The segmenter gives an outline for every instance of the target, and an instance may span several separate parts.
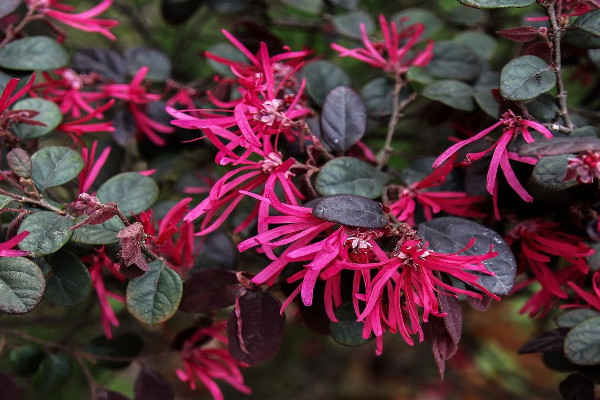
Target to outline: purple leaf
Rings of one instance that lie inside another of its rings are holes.
[[[326,197],[313,206],[312,213],[315,217],[349,226],[376,229],[382,229],[387,226],[388,220],[380,204],[368,198],[362,196],[349,194],[341,194]]]
[[[594,151],[600,151],[600,139],[593,137],[555,137],[557,138],[539,139],[534,142],[526,144],[520,147],[518,151],[520,156],[548,156],[582,152],[587,150]]]
[[[343,153],[359,141],[364,134],[366,129],[367,115],[365,106],[360,97],[356,92],[349,88],[344,86],[339,86],[329,92],[323,105],[321,120],[322,137],[324,142],[337,153]]]
[[[129,398],[117,392],[106,390],[100,390],[96,395],[96,400],[130,400]]]
[[[589,380],[578,374],[571,374],[560,383],[559,388],[561,394],[565,400],[594,400],[594,384]]]
[[[571,328],[557,328],[544,333],[529,341],[520,348],[518,352],[520,354],[539,353],[555,351],[559,351],[563,350],[565,338],[570,329]]]
[[[160,373],[148,368],[143,368],[137,377],[134,386],[134,395],[135,400],[173,400],[175,397],[173,389],[169,383]]]
[[[180,306],[181,311],[193,313],[205,313],[218,310],[233,305],[238,297],[243,294],[245,290],[239,282],[236,275],[233,271],[218,269],[205,269],[194,274],[184,283],[183,290],[183,294]]]
[[[529,42],[541,37],[540,32],[536,28],[529,26],[521,26],[521,27],[506,29],[495,32],[500,36],[515,42]]]
[[[0,372],[0,400],[18,400],[22,399],[21,391],[14,381],[12,377],[6,373]]]
[[[229,352],[235,359],[252,365],[266,361],[275,355],[281,343],[284,331],[285,319],[280,313],[281,302],[269,293],[249,291],[238,299],[227,323],[227,334],[229,342],[228,348]]]
[[[468,304],[474,309],[478,311],[486,311],[489,307],[493,300],[492,297],[488,296],[489,295],[482,294],[482,298],[478,299],[473,297],[467,297],[466,299]]]

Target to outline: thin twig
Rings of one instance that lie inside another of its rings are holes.
[[[5,35],[4,39],[0,43],[0,49],[2,48],[11,41],[21,32],[28,23],[35,19],[39,19],[41,16],[34,15],[35,7],[28,7],[27,13],[19,23],[15,26],[9,26],[5,31]]]
[[[74,356],[76,361],[80,366],[87,380],[90,392],[90,400],[97,400],[97,386],[93,376],[90,371],[85,362],[81,354],[77,353]]]
[[[67,212],[56,207],[49,203],[43,198],[37,199],[12,193],[2,189],[0,189],[0,194],[10,197],[22,203],[27,203],[32,204],[64,216],[71,216]]]

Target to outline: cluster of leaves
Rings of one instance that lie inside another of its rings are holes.
[[[169,24],[180,25],[207,9],[225,12],[247,10],[254,19],[240,19],[235,34],[222,30],[227,42],[213,44],[203,56],[217,76],[193,76],[189,83],[168,56],[156,48],[134,46],[121,52],[96,46],[68,53],[65,26],[115,40],[116,20],[96,17],[126,5],[106,0],[79,14],[61,0],[9,0],[0,4],[0,140],[3,146],[0,173],[0,307],[12,373],[31,382],[35,394],[60,391],[78,366],[87,380],[91,399],[127,399],[97,382],[96,369],[119,370],[135,362],[142,365],[132,390],[135,398],[175,398],[169,381],[144,361],[172,353],[180,358],[176,376],[194,390],[200,382],[216,400],[223,397],[215,378],[250,394],[239,368],[264,362],[276,354],[285,330],[284,308],[294,307],[306,325],[346,346],[359,346],[374,339],[380,355],[384,333],[398,333],[407,344],[429,340],[440,372],[458,349],[462,328],[461,299],[481,312],[502,296],[523,294],[526,299],[522,312],[534,317],[556,314],[561,305],[577,308],[557,317],[558,328],[524,345],[522,353],[542,352],[549,368],[574,372],[559,387],[565,398],[593,399],[593,384],[598,381],[600,289],[598,279],[600,144],[597,134],[596,90],[584,94],[577,104],[567,95],[565,74],[598,85],[600,4],[593,0],[459,0],[445,22],[426,9],[410,8],[376,20],[355,1],[283,1],[251,6],[245,1],[211,2],[162,0],[160,12]],[[290,25],[318,33],[333,32],[336,62],[318,58],[311,49],[293,50],[272,30],[279,16],[294,17]],[[481,30],[498,7],[540,11],[519,25],[495,32],[515,44],[513,59],[500,59],[497,40]],[[58,327],[71,323],[68,333],[48,340],[14,315],[57,313],[62,306],[82,315],[59,320]],[[180,315],[176,335],[162,337],[162,348],[146,349],[142,336],[132,333],[133,317],[143,326],[161,325]],[[0,372],[0,398],[23,399],[19,383],[8,373]],[[438,158],[402,157],[398,147],[408,144]],[[338,64],[345,56],[348,69],[361,64],[366,77],[351,78]],[[235,253],[257,250],[238,272]],[[73,339],[81,326],[93,326],[88,342]],[[140,20],[132,21],[142,34],[149,33]],[[452,127],[456,132],[451,144],[443,144]]]

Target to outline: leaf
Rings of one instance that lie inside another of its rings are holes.
[[[545,365],[549,368],[555,371],[562,372],[569,372],[575,370],[575,366],[570,361],[566,359],[563,351],[550,352],[547,352],[542,355],[542,359]]]
[[[126,305],[129,312],[142,323],[150,325],[161,323],[172,317],[177,310],[182,296],[183,287],[181,278],[177,273],[167,266],[165,262],[160,260],[156,260],[148,264],[150,271],[146,272],[143,276],[130,280],[127,287],[126,298]]]
[[[74,230],[71,240],[74,242],[92,245],[99,245],[117,243],[118,241],[116,234],[125,227],[122,221],[116,216],[101,224],[91,225],[84,225]],[[73,221],[76,223],[86,218],[88,216],[83,216]]]
[[[323,140],[327,143],[330,148],[339,153],[343,153],[349,149],[361,139],[365,133],[367,120],[366,108],[360,97],[356,92],[349,88],[344,86],[339,86],[329,92],[324,102],[321,117],[321,133]]]
[[[134,400],[175,400],[175,395],[173,389],[168,381],[160,374],[154,370],[146,367],[145,367],[140,370],[134,384]]]
[[[500,296],[508,295],[514,285],[517,267],[515,259],[510,248],[498,233],[484,226],[470,220],[454,217],[441,217],[419,225],[417,230],[419,235],[429,242],[430,249],[440,253],[450,254],[460,251],[469,243],[472,238],[476,239],[474,245],[460,254],[467,255],[479,255],[488,253],[492,244],[499,255],[483,262],[488,270],[492,272],[493,276],[477,273],[479,275],[478,284],[484,287],[493,294]]]
[[[539,121],[544,122],[548,122],[554,120],[559,110],[557,102],[554,96],[546,93],[543,93],[527,103],[527,108],[532,116],[533,116]]]
[[[241,15],[242,13],[248,6],[249,0],[208,0],[209,7],[217,12],[227,14]]]
[[[0,4],[0,18],[2,18],[10,14],[16,10],[19,6],[21,4],[21,0],[3,0]],[[0,400],[4,398],[0,397]]]
[[[221,230],[217,230],[199,239],[204,240],[194,264],[194,268],[209,268],[234,269],[236,265],[238,250],[233,240],[229,234]]]
[[[555,351],[562,351],[565,339],[565,338],[570,328],[557,328],[544,333],[529,341],[520,348],[518,352],[520,354],[541,353]]]
[[[350,86],[350,80],[347,74],[337,65],[328,61],[322,60],[318,60],[306,64],[303,70],[303,75],[306,80],[307,91],[313,100],[319,105],[323,104],[328,93],[333,89],[339,86]]]
[[[423,96],[431,100],[438,101],[453,108],[465,111],[474,111],[475,107],[473,100],[473,88],[469,85],[463,82],[455,80],[441,80],[428,85],[423,92]]]
[[[383,190],[384,185],[388,182],[390,176],[379,171],[373,166],[353,157],[339,157],[327,162],[321,169],[315,181],[315,187],[320,194],[325,196],[339,194],[353,194],[371,198],[375,198],[380,196]]]
[[[564,400],[595,400],[594,389],[594,384],[589,380],[579,374],[571,374],[559,384],[559,390]]]
[[[372,340],[373,336],[367,339],[363,338],[363,333],[364,323],[357,321],[357,317],[352,303],[348,302],[339,307],[335,312],[335,315],[339,322],[330,322],[329,327],[332,339],[338,344],[351,347],[361,346]]]
[[[593,151],[600,151],[600,139],[596,137],[569,137],[560,137],[539,139],[533,142],[522,145],[518,150],[520,156],[546,156],[561,155],[569,153],[577,153],[588,150]]]
[[[204,269],[193,274],[183,285],[183,293],[179,309],[184,312],[197,313],[206,313],[219,310],[234,304],[239,296],[243,294],[245,290],[237,279],[235,272],[221,269]]]
[[[205,1],[201,0],[161,0],[161,13],[166,22],[173,25],[179,25],[185,23]]]
[[[341,34],[352,38],[361,39],[360,23],[364,24],[367,34],[372,34],[375,29],[375,22],[370,14],[363,11],[353,11],[348,13],[336,15],[333,18],[333,25],[336,31]]]
[[[401,26],[409,26],[420,22],[425,28],[421,37],[421,39],[429,38],[437,32],[443,27],[443,22],[435,15],[426,9],[418,8],[407,8],[393,15],[391,19]],[[402,20],[406,18],[406,22]]]
[[[353,10],[356,9],[359,5],[361,0],[331,0],[332,4],[336,4],[335,5],[349,10]]]
[[[45,353],[39,345],[35,344],[26,344],[10,351],[9,358],[14,373],[20,376],[27,377],[34,374],[45,357]],[[0,392],[2,392],[1,385],[0,387]],[[1,395],[0,399],[2,399]]]
[[[565,42],[569,45],[578,48],[595,49],[600,48],[600,39],[599,37],[584,30],[580,29],[569,29],[564,36]]]
[[[125,81],[127,72],[125,61],[120,54],[113,50],[102,48],[91,48],[77,51],[74,55],[71,65],[78,73],[97,73],[104,77],[117,83],[121,83]]]
[[[97,392],[96,396],[96,400],[130,400],[129,398],[119,393],[113,391],[105,390],[102,389]]]
[[[29,178],[31,174],[32,165],[31,160],[27,152],[22,149],[18,148],[14,148],[6,154],[6,160],[9,166],[13,172],[18,176],[24,178]]]
[[[512,60],[503,67],[500,77],[500,92],[503,98],[515,101],[532,99],[543,93],[548,91],[554,87],[556,83],[556,76],[548,64],[543,60],[535,56],[530,55],[517,58]]]
[[[531,181],[535,184],[547,190],[554,191],[560,191],[578,185],[577,179],[564,180],[568,165],[568,160],[575,156],[571,154],[565,154],[557,156],[544,156],[535,164],[531,177]]]
[[[441,41],[436,43],[433,50],[434,56],[432,61],[425,67],[425,71],[436,77],[450,79],[465,81],[471,81],[476,79],[481,72],[482,68],[480,59],[476,52],[466,45],[449,41]]]
[[[18,246],[22,250],[31,252],[31,257],[37,257],[52,253],[58,250],[67,243],[73,233],[70,230],[73,222],[67,217],[62,216],[49,211],[40,211],[26,216],[19,228],[18,233],[28,231],[29,235],[22,240]]]
[[[582,308],[568,311],[561,315],[556,318],[556,323],[559,327],[564,328],[572,328],[578,324],[588,319],[596,317],[600,317],[600,313],[594,310]]]
[[[597,37],[600,37],[600,10],[593,10],[595,11],[590,11],[578,17],[573,25],[575,27],[579,29]]]
[[[286,5],[306,13],[310,14],[315,15],[320,13],[323,7],[323,0],[280,0],[280,2]]]
[[[85,347],[85,351],[94,355],[110,357],[128,357],[132,358],[138,355],[143,348],[144,342],[139,335],[131,333],[124,333],[115,336],[110,339],[103,335],[93,338]],[[123,369],[130,365],[132,361],[116,361],[102,360],[101,358],[97,360],[97,366],[111,370],[116,370]]]
[[[25,71],[47,71],[57,69],[66,66],[68,61],[68,56],[62,45],[50,38],[45,36],[31,36],[9,42],[0,51],[0,67],[16,70]]]
[[[137,47],[128,49],[124,52],[124,56],[128,73],[132,76],[136,74],[141,67],[148,67],[149,69],[145,79],[152,82],[164,82],[171,76],[171,61],[165,54],[157,50],[145,47]]]
[[[533,27],[529,26],[522,26],[514,28],[496,31],[496,34],[507,39],[511,40],[515,42],[519,42],[523,43],[535,40],[541,36],[539,30]]]
[[[600,317],[594,317],[581,322],[571,329],[567,335],[565,340],[564,347],[565,357],[571,362],[577,365],[590,366],[600,364]]]
[[[154,180],[136,172],[126,172],[114,176],[102,184],[98,190],[96,196],[102,203],[111,202],[116,202],[122,213],[128,215],[132,213],[137,214],[149,208],[154,202],[158,196],[158,187]]]
[[[236,47],[229,43],[224,42],[222,43],[218,43],[209,48],[206,52],[213,54],[222,58],[236,62],[244,63],[248,62],[247,57],[236,48]],[[222,75],[229,76],[234,76],[230,69],[228,65],[223,64],[209,58],[207,58],[207,62],[210,67],[216,72]]]
[[[91,291],[92,282],[90,274],[88,270],[77,255],[67,251],[61,250],[45,257],[52,270],[47,282],[45,298],[53,304],[61,306],[73,306],[81,303],[87,299]]]
[[[380,118],[391,115],[393,111],[393,98],[394,82],[386,77],[380,77],[367,82],[361,91],[361,96],[364,101],[369,117],[376,118]],[[407,98],[406,92],[410,92],[409,87],[405,86],[403,92],[400,97]]]
[[[82,170],[84,166],[84,161],[79,153],[69,148],[61,146],[52,146],[50,147],[45,147],[39,150],[31,156],[32,166],[32,178],[37,188],[42,191],[52,187],[58,186],[75,179]]]
[[[22,395],[21,391],[12,377],[4,372],[0,371],[0,400],[22,400]]]
[[[0,195],[0,210],[1,210],[8,206],[14,199],[11,197],[3,195]]]
[[[326,197],[319,201],[313,206],[312,213],[315,217],[323,219],[327,221],[339,223],[348,226],[376,229],[383,229],[388,225],[389,221],[380,204],[368,198],[360,196],[348,194],[343,194]]]
[[[477,8],[482,8],[486,9],[491,8],[501,8],[526,7],[534,4],[536,0],[457,0],[462,4],[466,6]]]
[[[111,107],[110,113],[113,124],[114,130],[111,134],[112,138],[122,147],[126,147],[134,140],[137,129],[135,120],[130,110],[123,104],[118,104],[112,108]]]
[[[492,93],[492,89],[488,88],[479,88],[475,87],[473,97],[476,103],[485,113],[494,118],[498,117],[500,110],[500,105]]]
[[[281,302],[268,292],[261,292],[249,291],[237,300],[236,304],[227,321],[228,350],[232,357],[239,361],[252,365],[262,363],[275,355],[281,344],[284,332],[285,318],[280,312]]]
[[[33,110],[40,113],[31,119],[42,123],[45,125],[31,125],[23,123],[16,123],[10,126],[16,137],[27,140],[41,137],[53,131],[62,122],[63,116],[58,106],[53,102],[39,98],[28,98],[18,101],[13,108],[15,110]]]
[[[474,31],[465,31],[455,37],[453,41],[466,45],[475,51],[482,59],[489,60],[496,54],[496,49],[498,44],[496,40],[491,36],[482,32]]]
[[[33,378],[32,383],[34,387],[43,392],[50,392],[62,386],[68,379],[72,372],[71,363],[68,357],[63,354],[49,354],[42,362],[37,372]]]

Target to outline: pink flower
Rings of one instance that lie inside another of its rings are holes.
[[[469,138],[453,145],[441,154],[433,163],[433,167],[437,168],[448,159],[466,145],[483,138],[498,127],[504,126],[503,131],[499,139],[492,144],[488,149],[477,153],[470,153],[465,157],[468,163],[480,159],[493,150],[491,161],[487,176],[486,188],[488,192],[494,196],[495,202],[495,213],[497,218],[500,218],[496,203],[497,199],[496,192],[496,178],[499,167],[504,174],[509,184],[524,201],[532,202],[533,198],[527,192],[518,180],[510,165],[509,159],[524,162],[530,164],[536,164],[537,159],[529,157],[521,157],[516,153],[508,151],[508,146],[520,133],[528,144],[534,141],[528,128],[531,128],[548,138],[553,137],[552,133],[540,123],[524,119],[516,115],[510,110],[501,116],[503,117],[498,122]]]
[[[19,83],[20,79],[14,78],[9,80],[4,89],[0,98],[0,115],[2,114],[13,104],[22,96],[29,92],[35,80],[35,74],[32,74],[32,76],[26,85],[18,91],[13,96],[13,92]]]
[[[384,16],[380,14],[379,21],[383,37],[383,42],[373,42],[368,38],[365,25],[361,22],[360,27],[364,48],[348,49],[340,45],[334,43],[330,46],[335,50],[339,52],[341,57],[351,57],[364,62],[372,66],[397,75],[405,73],[412,66],[423,67],[427,65],[433,57],[433,42],[429,41],[425,49],[421,51],[413,51],[414,46],[419,42],[420,37],[423,33],[425,28],[423,24],[419,23],[414,24],[402,29],[393,20],[389,25]]]
[[[593,293],[584,290],[572,282],[568,282],[568,285],[575,291],[578,296],[582,299],[590,306],[600,312],[600,271],[598,271],[593,274],[591,281]],[[568,307],[578,306],[573,304],[574,305],[568,305]]]
[[[568,159],[568,165],[566,175],[564,181],[575,179],[580,183],[584,184],[588,184],[592,182],[594,178],[600,179],[600,152],[588,151],[576,155],[578,156]]]
[[[102,0],[100,4],[84,12],[73,14],[64,11],[73,11],[74,7],[60,3],[61,0],[26,0],[29,7],[39,13],[79,30],[88,32],[99,33],[112,40],[116,40],[116,37],[108,30],[118,25],[118,21],[107,19],[96,19],[94,18],[108,9],[112,4],[113,0]]]
[[[84,161],[84,167],[79,176],[79,194],[88,192],[99,173],[102,167],[106,161],[111,151],[111,147],[106,147],[96,161],[95,157],[96,155],[97,141],[94,141],[91,148],[83,147],[81,151],[81,154]]]
[[[226,349],[213,346],[209,348],[200,347],[208,338],[212,338],[215,345],[220,346],[227,345],[227,338],[224,333],[226,322],[222,321],[210,327],[200,328],[184,343],[182,353],[183,369],[176,369],[177,377],[183,382],[188,382],[192,390],[197,389],[197,379],[208,389],[214,400],[224,400],[223,394],[214,380],[222,379],[237,390],[245,394],[251,394],[251,389],[244,384],[244,380],[239,368],[246,365],[236,360],[228,353]]]
[[[14,257],[29,256],[29,251],[16,250],[12,249],[12,248],[20,243],[24,238],[28,236],[29,232],[28,231],[24,231],[19,234],[6,241],[7,242],[0,243],[0,257]]]

